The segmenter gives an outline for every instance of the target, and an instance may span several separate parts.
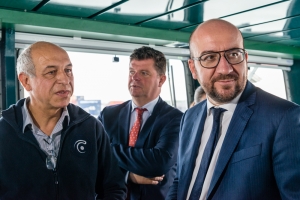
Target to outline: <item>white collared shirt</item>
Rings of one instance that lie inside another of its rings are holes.
[[[27,102],[31,99],[27,98],[24,102],[24,104],[22,108],[23,122],[23,128],[22,130],[24,135],[25,127],[30,124],[32,129],[33,134],[35,137],[42,151],[43,150],[48,156],[49,154],[49,144],[45,142],[47,141],[53,143],[53,147],[52,147],[56,156],[58,155],[60,145],[61,133],[61,132],[63,128],[63,122],[66,116],[68,120],[68,125],[70,120],[70,119],[67,107],[65,107],[63,112],[60,118],[54,128],[50,136],[49,136],[44,133],[35,125],[29,112],[27,106],[26,102]]]
[[[141,130],[145,123],[148,118],[152,115],[153,111],[154,108],[158,101],[159,97],[159,95],[157,98],[146,104],[141,108],[145,108],[148,110],[143,112],[142,121],[142,125],[140,129]],[[130,120],[129,132],[127,133],[129,134],[132,127],[137,117],[137,110],[136,112],[135,108],[139,107],[135,105],[133,101],[131,101],[132,103],[131,115]],[[129,170],[126,174],[125,179],[126,184],[128,181]]]
[[[216,107],[220,107],[225,109],[228,110],[221,114],[221,125],[219,130],[220,132],[220,136],[212,157],[206,176],[204,182],[201,193],[200,200],[205,200],[208,192],[209,188],[213,175],[216,165],[221,148],[230,122],[238,102],[242,93],[242,91],[239,95],[230,102],[226,104],[223,104],[219,106],[215,106]],[[206,144],[208,141],[212,129],[213,123],[213,117],[210,108],[214,107],[214,105],[207,98],[207,115],[204,126],[203,133],[201,138],[201,142],[196,160],[195,166],[190,184],[187,196],[188,200],[190,195],[196,179],[201,162],[201,161]]]
[[[158,101],[159,97],[159,95],[157,98],[148,103],[141,107],[142,108],[146,108],[147,110],[148,111],[144,111],[142,118],[142,124],[140,129],[141,131],[146,121],[152,114],[154,108]],[[137,117],[137,110],[136,112],[135,108],[139,107],[135,105],[133,101],[131,101],[132,103],[132,107],[130,120],[129,133]]]

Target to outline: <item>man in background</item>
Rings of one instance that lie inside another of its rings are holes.
[[[106,131],[109,135],[114,154],[118,160],[120,168],[129,176],[127,182],[129,190],[127,199],[136,200],[164,200],[169,188],[172,183],[175,176],[179,129],[182,112],[164,102],[160,97],[161,88],[166,79],[166,59],[162,53],[150,47],[142,47],[133,51],[130,57],[128,84],[128,89],[133,99],[122,104],[113,106],[105,107],[100,114],[99,118],[102,122]]]
[[[190,46],[191,58],[188,62],[193,78],[197,80],[205,91],[208,101],[202,101],[186,112],[181,123],[177,175],[166,199],[212,200],[226,199],[235,200],[300,199],[300,106],[272,95],[256,87],[247,80],[247,64],[248,54],[243,45],[243,38],[240,31],[231,23],[218,19],[213,19],[200,24],[190,36]]]
[[[74,80],[71,62],[66,51],[56,45],[46,42],[37,42],[25,49],[19,57],[17,63],[18,79],[29,94],[28,98],[19,101],[3,112],[0,121],[0,199],[79,199],[94,199],[121,200],[125,198],[126,192],[124,177],[117,166],[117,162],[111,151],[109,140],[100,122],[81,108],[69,103],[74,89]]]
[[[206,95],[204,89],[200,86],[198,86],[195,91],[194,94],[194,101],[191,103],[190,108],[197,104],[206,99]]]

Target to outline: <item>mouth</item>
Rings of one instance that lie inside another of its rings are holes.
[[[141,87],[137,85],[130,85],[130,87],[135,88]]]
[[[223,80],[218,80],[215,82],[228,83],[235,81],[235,79],[225,79]]]
[[[229,84],[237,81],[238,80],[238,76],[234,74],[229,74],[227,75],[221,75],[215,78],[211,81],[216,82],[222,84]]]
[[[234,79],[222,79],[224,80],[219,80],[215,81],[215,85],[216,84],[224,88],[225,86],[226,88],[229,87],[233,86],[236,82],[236,80]]]
[[[62,97],[68,97],[71,92],[72,91],[66,90],[61,90],[55,93],[55,94]]]

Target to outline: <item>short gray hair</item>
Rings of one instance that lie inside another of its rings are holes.
[[[32,45],[31,44],[28,48],[24,49],[20,55],[19,56],[17,60],[17,73],[18,75],[22,73],[23,73],[27,75],[31,76],[31,77],[36,75],[35,71],[35,67],[32,58],[31,53],[31,49]]]
[[[196,88],[194,95],[194,100],[195,104],[199,103],[204,99],[207,97],[205,96],[206,94],[204,90],[201,86],[200,86]]]

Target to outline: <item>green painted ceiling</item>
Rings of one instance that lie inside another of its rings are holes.
[[[291,57],[300,57],[300,0],[253,0],[249,1],[233,0],[204,0],[200,1],[194,0],[123,0],[119,1],[107,0],[16,0],[0,0],[0,14],[1,26],[14,25],[16,32],[36,33],[113,41],[118,41],[142,44],[149,44],[159,46],[173,46],[179,48],[187,48],[187,44],[190,34],[198,24],[212,18],[221,18],[229,21],[239,27],[244,37],[246,49],[254,53],[272,56]]]

